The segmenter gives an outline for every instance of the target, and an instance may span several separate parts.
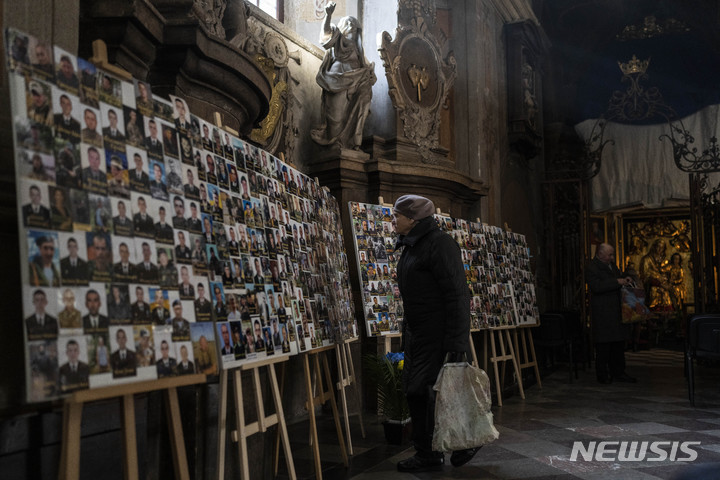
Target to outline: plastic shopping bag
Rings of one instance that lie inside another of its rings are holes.
[[[433,388],[437,393],[435,411],[435,426],[432,443],[433,450],[446,452],[477,447],[490,443],[498,438],[499,434],[493,424],[493,416],[491,410],[490,382],[486,373],[481,369],[473,366],[466,362],[445,363]]]
[[[651,313],[649,309],[645,304],[645,290],[640,288],[624,287],[626,288],[622,288],[622,323],[633,323],[647,320]]]

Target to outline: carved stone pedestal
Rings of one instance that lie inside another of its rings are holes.
[[[225,32],[221,25],[224,9],[218,12],[204,12],[201,8],[209,3],[190,0],[138,0],[131,2],[119,2],[115,0],[82,0],[81,7],[79,55],[89,58],[91,41],[100,38],[107,44],[109,61],[127,70],[136,78],[147,81],[151,84],[153,93],[165,96],[172,94],[185,98],[192,112],[203,118],[213,118],[212,114],[217,111],[222,114],[224,124],[246,135],[267,115],[272,91],[269,79],[248,55],[225,40]]]

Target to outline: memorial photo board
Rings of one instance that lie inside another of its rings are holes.
[[[76,390],[191,373],[217,374],[219,369],[259,360],[271,355],[290,355],[357,336],[337,202],[318,182],[277,158],[192,114],[185,99],[173,96],[167,99],[154,95],[149,84],[139,80],[125,81],[67,52],[14,29],[6,29],[6,38],[18,191],[18,220],[20,228],[28,401],[44,401]]]
[[[539,319],[533,275],[530,270],[529,252],[524,235],[506,231],[502,228],[437,214],[433,216],[440,228],[451,236],[459,245],[469,288],[471,292],[471,330],[529,325],[536,325]],[[396,281],[396,268],[402,249],[395,250],[396,234],[391,223],[392,207],[365,203],[349,202],[349,209],[352,220],[356,255],[363,298],[366,331],[368,336],[376,336],[401,333],[403,316],[402,300]]]

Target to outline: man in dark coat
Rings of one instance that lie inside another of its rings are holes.
[[[621,303],[622,299],[621,288],[632,283],[632,279],[622,275],[615,263],[615,254],[614,249],[611,245],[604,243],[597,247],[596,256],[590,261],[586,270],[586,280],[591,293],[590,305],[591,309],[592,331],[596,354],[596,371],[598,382],[605,384],[615,381],[629,382],[633,383],[637,380],[625,373],[624,343],[629,333],[621,321],[622,316]]]
[[[470,297],[459,247],[453,238],[439,229],[433,217],[434,205],[429,199],[415,195],[404,195],[397,199],[394,207],[393,224],[398,235],[397,247],[404,247],[397,269],[399,286],[405,311],[402,340],[404,353],[403,383],[412,419],[415,455],[397,464],[398,471],[417,472],[441,469],[444,462],[444,453],[431,450],[434,425],[435,394],[432,388],[443,365],[447,353],[456,358],[464,353],[470,358]],[[479,448],[453,452],[451,461],[454,466],[463,465],[471,459]]]

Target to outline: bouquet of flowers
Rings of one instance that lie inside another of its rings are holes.
[[[404,353],[391,352],[384,355],[369,354],[365,358],[366,372],[370,379],[377,385],[378,393],[378,403],[379,409],[389,420],[396,421],[404,421],[408,419],[410,415],[406,397],[402,388],[402,372],[404,364]]]

